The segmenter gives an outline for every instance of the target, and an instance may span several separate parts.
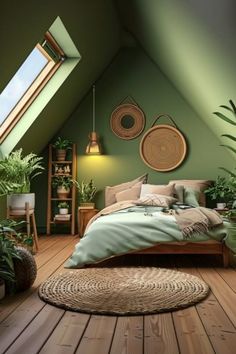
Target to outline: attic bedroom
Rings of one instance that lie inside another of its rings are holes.
[[[234,353],[236,344],[236,276],[235,260],[236,248],[236,177],[235,172],[236,130],[235,59],[234,41],[236,29],[234,17],[235,7],[233,1],[121,0],[70,0],[66,2],[22,0],[2,3],[0,27],[1,48],[0,111],[0,353],[33,353],[169,354]],[[37,71],[37,62],[30,62],[36,50],[43,64]],[[18,99],[18,93],[31,75],[32,82]],[[19,73],[29,62],[26,81]],[[15,101],[14,105],[4,113],[8,103]]]

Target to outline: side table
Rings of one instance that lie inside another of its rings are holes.
[[[88,223],[91,218],[99,212],[99,210],[97,209],[91,209],[81,208],[83,209],[78,208],[78,222],[79,236],[83,238],[84,232]]]

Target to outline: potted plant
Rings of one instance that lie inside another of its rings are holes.
[[[56,160],[59,161],[64,161],[66,160],[66,156],[67,150],[71,149],[71,147],[72,143],[67,139],[61,138],[63,137],[58,137],[56,140],[52,145],[56,152]]]
[[[80,206],[93,208],[95,207],[95,203],[93,201],[95,195],[97,191],[97,189],[94,183],[93,179],[92,179],[88,182],[83,181],[79,183],[80,182],[76,181],[74,182],[78,190],[78,194]]]
[[[3,191],[7,193],[7,206],[14,210],[25,209],[25,203],[28,202],[30,209],[34,209],[35,203],[35,194],[30,192],[30,181],[38,175],[41,174],[44,169],[41,164],[43,158],[39,157],[35,154],[31,153],[23,157],[21,149],[14,151],[7,156],[2,160],[0,160],[0,178],[2,182]],[[9,183],[13,183],[9,189]]]
[[[13,242],[6,236],[6,232],[10,232],[8,231],[14,232],[14,230],[9,228],[4,227],[0,227],[0,299],[2,299],[5,295],[5,283],[7,282],[11,284],[15,282],[14,260],[15,259],[21,259],[21,258],[16,250]]]
[[[69,194],[70,194],[70,190],[73,183],[72,179],[70,177],[66,176],[54,176],[52,182],[52,186],[55,188],[57,188],[57,194],[59,199],[63,199],[68,198]]]
[[[68,203],[64,201],[64,202],[57,203],[59,204],[57,205],[59,210],[59,214],[64,215],[68,214],[69,210],[69,205]]]
[[[228,178],[220,176],[218,176],[213,186],[210,187],[204,191],[212,200],[216,200],[217,202],[217,208],[219,209],[223,209],[227,206],[231,206],[235,198],[236,194],[236,178],[232,176],[228,177]]]

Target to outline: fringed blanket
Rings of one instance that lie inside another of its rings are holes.
[[[186,210],[176,211],[172,214],[176,217],[176,221],[183,234],[184,238],[191,238],[193,233],[204,233],[208,231],[212,228],[222,224],[223,222],[219,214],[214,210],[202,207],[194,208]]]
[[[210,229],[219,225],[223,223],[221,218],[219,214],[214,210],[202,207],[193,208],[184,210],[171,210],[171,214],[175,216],[176,221],[185,239],[190,238],[193,233],[205,233]],[[90,220],[86,228],[86,231],[89,226],[94,221],[99,217],[103,215],[108,215],[114,212],[131,207],[137,205],[136,201],[124,201],[116,203],[103,209]]]

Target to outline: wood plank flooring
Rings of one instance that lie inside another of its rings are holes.
[[[211,286],[211,293],[205,300],[194,306],[178,311],[154,315],[138,316],[100,316],[66,311],[49,305],[40,300],[38,296],[38,286],[51,275],[64,271],[63,264],[71,254],[78,239],[72,236],[66,235],[64,236],[49,236],[40,238],[40,251],[35,257],[38,269],[37,279],[32,287],[26,291],[6,298],[0,302],[0,353],[35,354],[35,353],[66,354],[74,353],[81,354],[199,354],[236,354],[236,272],[234,268],[225,269],[221,267],[218,259],[214,256],[181,256],[129,255],[107,262],[101,266],[143,265],[175,268],[185,272],[199,276]]]

